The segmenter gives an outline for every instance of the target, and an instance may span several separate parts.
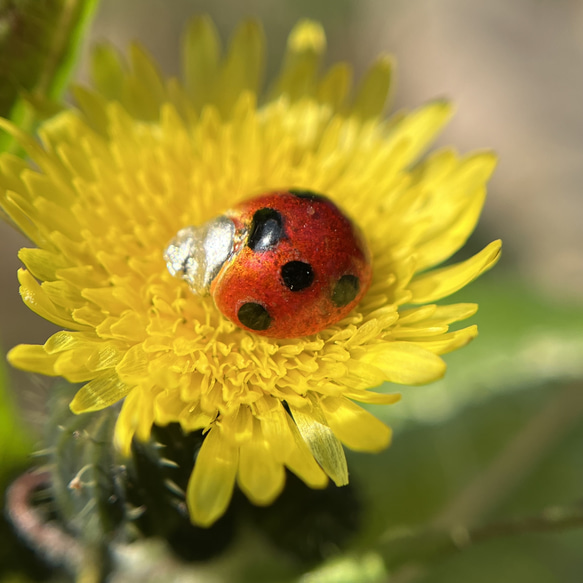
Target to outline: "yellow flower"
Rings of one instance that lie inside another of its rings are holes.
[[[390,83],[391,61],[384,56],[373,65],[351,100],[350,68],[341,62],[320,76],[317,68],[326,43],[322,28],[313,22],[301,22],[291,33],[281,74],[264,94],[259,91],[264,52],[262,31],[255,22],[242,23],[223,58],[216,32],[208,18],[194,19],[185,36],[183,81],[164,80],[140,47],[132,46],[128,71],[110,48],[97,49],[94,61],[94,90],[74,89],[79,109],[65,111],[40,128],[40,143],[3,120],[0,126],[17,137],[28,153],[30,163],[5,153],[0,159],[0,202],[5,214],[37,247],[19,252],[26,269],[19,272],[23,300],[34,312],[63,328],[42,346],[19,345],[9,353],[10,363],[21,368],[83,384],[70,406],[75,413],[99,410],[123,400],[116,427],[116,444],[128,455],[133,438],[148,440],[152,425],[178,422],[186,432],[205,430],[206,436],[188,486],[187,500],[193,522],[207,527],[225,512],[236,482],[254,504],[270,504],[283,488],[286,466],[312,488],[324,487],[330,477],[337,485],[347,484],[348,473],[341,443],[356,451],[375,452],[389,446],[391,429],[355,403],[394,403],[400,396],[369,391],[384,382],[414,384],[430,382],[444,375],[445,365],[439,355],[466,345],[476,334],[475,325],[449,332],[448,325],[475,314],[475,304],[436,305],[432,303],[458,290],[496,263],[501,245],[495,241],[469,260],[430,271],[460,248],[475,227],[485,196],[485,185],[496,162],[490,152],[461,157],[448,149],[418,160],[450,115],[450,106],[440,101],[383,121],[382,112]],[[292,186],[326,193],[365,231],[373,256],[373,282],[365,298],[347,318],[314,336],[294,339],[269,339],[241,330],[219,313],[211,299],[193,296],[186,283],[169,275],[162,254],[179,228],[203,223],[247,197]]]

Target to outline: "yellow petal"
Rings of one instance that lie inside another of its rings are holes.
[[[0,117],[0,130],[4,130],[15,139],[18,143],[26,152],[31,159],[44,171],[50,175],[58,175],[59,166],[58,161],[49,155],[33,137],[6,119]],[[54,116],[64,115],[71,116],[71,112],[67,112]]]
[[[65,186],[59,181],[52,177],[27,169],[23,171],[21,175],[22,181],[29,193],[29,199],[46,199],[60,207],[66,208],[69,213],[69,208],[75,200],[75,194],[73,190]],[[82,168],[85,173],[87,165],[85,160],[79,163],[79,169]],[[37,208],[37,202],[33,205]],[[61,118],[64,115],[60,114]]]
[[[140,395],[138,402],[138,407],[135,408],[135,414],[137,418],[136,429],[136,436],[140,441],[145,442],[149,440],[154,422],[154,401],[158,393],[162,391],[160,388],[154,388],[146,386],[135,389]]]
[[[131,453],[132,442],[136,431],[136,425],[135,412],[139,404],[139,398],[140,396],[138,391],[133,391],[128,394],[124,401],[114,429],[114,444],[124,457],[129,457]]]
[[[352,389],[344,392],[344,396],[346,397],[360,402],[372,404],[393,404],[401,400],[401,393],[378,393],[368,390],[356,390]]]
[[[292,101],[311,94],[314,87],[320,60],[326,44],[325,35],[321,25],[313,21],[305,20],[296,25],[288,37],[287,51],[281,73],[275,83],[272,92],[272,98],[274,99],[281,95],[285,95]]]
[[[480,215],[486,195],[486,183],[496,166],[496,156],[490,152],[475,154],[458,163],[457,168],[435,186],[431,186],[425,179],[422,180],[424,190],[434,191],[425,211],[431,218],[433,223],[424,236],[422,242],[416,248],[417,265],[419,270],[441,263],[455,253],[462,246],[473,231]]]
[[[113,338],[133,343],[143,341],[146,337],[146,329],[147,319],[141,314],[139,314],[134,311],[126,311],[110,328],[110,333]]]
[[[29,166],[27,162],[21,158],[9,153],[5,152],[0,155],[0,201],[6,192],[4,191],[11,191],[21,192],[25,189],[21,179],[21,175],[23,171],[29,168]]]
[[[51,355],[47,353],[43,346],[33,345],[18,345],[8,352],[7,358],[11,365],[17,368],[33,372],[50,376],[55,376],[59,373],[55,373],[54,366],[59,355]]]
[[[105,137],[107,134],[107,102],[104,97],[93,91],[79,85],[73,85],[70,89],[76,102],[85,115],[92,129]]]
[[[394,68],[394,64],[391,58],[387,56],[383,56],[378,59],[366,74],[362,82],[352,107],[352,114],[364,121],[380,116],[386,106],[391,85],[392,69]]]
[[[285,474],[283,464],[277,461],[272,450],[278,446],[277,442],[268,442],[261,432],[259,421],[255,418],[254,423],[253,437],[241,445],[239,462],[238,483],[242,490],[253,503],[259,505],[268,505],[282,492],[285,480]]]
[[[62,331],[50,337],[43,347],[47,354],[59,356],[54,365],[55,372],[73,382],[80,382],[89,380],[95,377],[97,372],[114,367],[122,358],[124,354],[124,349],[112,342],[105,342],[88,334]]]
[[[431,352],[408,342],[389,342],[367,347],[365,354],[359,358],[362,362],[371,364],[383,371],[387,381],[402,384],[416,385],[433,381],[442,377],[445,372],[446,366],[442,359]]]
[[[134,42],[130,47],[130,57],[132,74],[125,79],[122,102],[129,112],[140,120],[153,121],[158,119],[160,108],[166,97],[165,88],[156,64],[143,47]]]
[[[46,238],[43,233],[42,226],[36,224],[34,220],[31,220],[31,212],[30,205],[22,204],[21,198],[16,192],[8,191],[2,195],[2,211],[0,217],[4,218],[24,235],[28,239],[38,245],[46,244]]]
[[[40,286],[43,292],[51,302],[53,302],[56,306],[60,306],[68,311],[71,310],[83,307],[87,303],[85,299],[81,297],[80,290],[64,281],[48,281],[50,282],[45,282]]]
[[[231,443],[240,444],[247,442],[252,439],[254,432],[254,418],[249,408],[245,406],[240,406],[234,415],[229,418],[225,416],[222,417],[222,428],[223,434]]]
[[[478,304],[472,303],[457,303],[459,304],[443,305],[437,306],[431,318],[432,321],[448,324],[466,319],[474,315],[478,309]]]
[[[235,32],[224,63],[221,69],[220,79],[216,93],[215,102],[222,113],[228,116],[236,103],[244,92],[258,93],[263,73],[264,59],[264,40],[262,28],[257,21],[248,21],[241,24]]]
[[[84,265],[80,266],[67,267],[59,269],[56,274],[57,278],[74,286],[80,289],[87,287],[96,287],[100,285],[106,285],[110,282],[103,272],[99,267],[91,265]]]
[[[391,429],[374,416],[349,400],[342,397],[326,397],[321,400],[321,406],[330,427],[336,436],[348,447],[356,451],[371,452],[379,452],[389,446],[391,438]]]
[[[149,440],[152,425],[154,421],[154,409],[153,402],[158,393],[146,387],[135,387],[127,396],[123,404],[115,426],[114,437],[114,442],[116,446],[126,458],[131,454],[131,447],[134,436],[143,441]]]
[[[100,44],[93,49],[91,56],[91,75],[93,84],[100,93],[106,98],[110,100],[120,100],[122,96],[125,73],[122,62],[122,58],[115,48],[110,45]]]
[[[307,484],[310,488],[324,488],[328,482],[328,477],[316,461],[303,438],[300,434],[296,425],[286,413],[287,421],[292,436],[294,441],[294,447],[292,448],[285,461],[287,467]]]
[[[296,24],[290,33],[288,38],[287,47],[289,52],[287,58],[293,59],[305,51],[309,50],[315,53],[323,53],[326,47],[326,39],[324,30],[318,22],[307,19],[304,19]]]
[[[19,258],[34,277],[42,281],[48,281],[56,279],[56,271],[60,269],[65,268],[67,264],[62,256],[53,251],[49,251],[42,249],[32,248],[21,248],[18,254]]]
[[[65,328],[80,330],[86,329],[88,327],[72,320],[70,312],[54,304],[29,272],[21,269],[18,273],[18,277],[21,284],[20,291],[24,303],[33,311],[45,319]]]
[[[24,235],[29,240],[38,245],[46,245],[46,239],[43,233],[42,226],[36,223],[31,216],[35,214],[28,203],[21,198],[16,192],[8,191],[2,201],[2,216],[7,218],[10,223]]]
[[[464,262],[438,269],[416,277],[410,282],[409,289],[413,294],[411,302],[416,304],[432,302],[452,294],[465,286],[494,265],[500,257],[501,241],[497,240],[491,243],[480,252]]]
[[[398,324],[405,326],[427,320],[434,314],[437,307],[435,304],[430,304],[405,310],[401,310],[399,313],[399,317]]]
[[[448,331],[448,325],[437,325],[429,323],[421,322],[419,324],[415,325],[401,327],[399,326],[395,328],[392,334],[392,337],[397,340],[404,340],[413,338],[442,335]]]
[[[294,439],[290,432],[288,420],[290,416],[285,410],[281,402],[277,399],[265,396],[264,398],[257,401],[252,405],[256,408],[255,417],[261,421],[261,432],[265,440],[272,445],[272,450],[278,462],[284,463],[295,446]],[[265,405],[272,406],[268,411]]]
[[[376,319],[372,319],[365,323],[360,325],[356,331],[349,340],[345,344],[346,348],[351,348],[366,344],[374,338],[377,338],[382,329],[380,322]],[[395,313],[394,317],[395,321],[398,317]]]
[[[301,409],[289,406],[297,427],[316,460],[337,486],[347,485],[348,481],[348,472],[345,455],[341,444],[328,425],[315,399],[309,412],[307,407]]]
[[[205,437],[203,444],[196,460],[194,470],[189,481],[187,489],[187,502],[192,522],[198,526],[207,527],[217,520],[226,511],[232,496],[239,460],[238,448],[224,439],[218,426],[214,426]]]
[[[148,375],[148,367],[149,359],[142,346],[140,345],[136,345],[127,350],[123,358],[116,367],[116,372],[120,379],[129,384],[137,384],[142,379]]]
[[[351,85],[352,71],[350,67],[344,63],[340,63],[332,66],[324,76],[318,85],[317,94],[318,101],[330,105],[334,110],[338,110],[343,105]]]
[[[122,382],[119,378],[115,370],[109,370],[85,385],[78,391],[70,405],[71,410],[76,414],[101,410],[123,399],[130,391],[132,387]]]
[[[437,338],[428,340],[422,339],[411,339],[411,342],[415,342],[419,346],[436,354],[445,354],[464,346],[476,337],[478,333],[478,329],[476,325],[473,325],[460,330],[443,335]]]
[[[386,380],[386,376],[382,370],[371,363],[358,360],[356,358],[352,358],[346,362],[346,367],[349,373],[342,377],[342,384],[349,388],[362,389],[377,386]],[[368,351],[368,346],[364,349]]]
[[[442,263],[460,249],[474,230],[482,210],[486,196],[486,189],[483,185],[469,196],[469,204],[462,209],[452,223],[443,225],[441,231],[436,232],[425,242],[416,248],[417,265],[420,270]]]
[[[448,324],[468,318],[476,313],[479,305],[471,303],[459,303],[457,304],[443,305],[437,306],[433,304],[413,308],[408,310],[404,310],[400,312],[399,325],[408,325],[423,322],[430,322],[433,324]]]
[[[205,15],[192,19],[187,28],[183,43],[183,52],[182,56],[183,66],[183,74],[186,90],[197,110],[201,109],[203,105],[209,102],[214,91],[217,76],[221,49],[218,33],[212,20]]]
[[[43,228],[48,231],[57,231],[74,241],[81,242],[81,237],[78,231],[78,225],[75,217],[70,209],[65,210],[61,205],[56,204],[50,200],[38,198],[34,200],[34,207],[36,211],[34,219],[38,220],[37,217],[44,217],[42,220]]]
[[[389,132],[388,137],[389,141],[387,146],[401,142],[405,143],[406,151],[401,154],[401,163],[404,167],[415,161],[418,157],[431,143],[449,120],[452,114],[452,108],[447,102],[437,101],[424,106],[402,118]]]
[[[82,291],[82,295],[85,299],[89,300],[98,306],[106,313],[117,315],[121,314],[130,307],[125,303],[119,300],[116,296],[116,292],[115,287],[108,287],[89,289],[85,289]]]

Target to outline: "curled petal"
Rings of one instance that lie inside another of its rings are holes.
[[[491,243],[480,252],[471,258],[463,262],[436,270],[416,277],[410,282],[409,289],[413,294],[411,302],[417,304],[431,302],[445,297],[457,291],[475,279],[485,271],[494,266],[500,257],[501,241],[497,240]]]

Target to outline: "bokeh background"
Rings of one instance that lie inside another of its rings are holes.
[[[469,246],[473,249],[497,237],[504,240],[503,259],[497,268],[459,298],[468,301],[481,300],[480,324],[483,333],[472,346],[450,358],[450,378],[433,386],[405,394],[403,406],[386,413],[386,420],[397,427],[397,442],[386,455],[354,462],[369,472],[376,463],[387,468],[389,485],[381,481],[367,490],[372,499],[394,495],[398,503],[387,505],[376,520],[407,524],[426,520],[467,483],[478,478],[534,417],[541,414],[563,386],[583,378],[583,61],[583,2],[572,0],[260,0],[101,0],[75,75],[82,83],[88,79],[88,56],[91,44],[104,40],[123,48],[136,38],[156,57],[164,74],[179,74],[179,40],[187,18],[202,11],[211,15],[225,40],[241,18],[258,17],[264,22],[268,48],[266,77],[273,75],[282,57],[289,29],[302,17],[321,20],[328,36],[327,64],[343,59],[353,64],[357,80],[380,52],[394,55],[398,65],[391,109],[414,108],[431,99],[445,97],[457,104],[457,114],[438,142],[451,145],[463,152],[485,148],[497,151],[500,160],[480,225]],[[551,535],[529,535],[511,543],[496,542],[445,560],[423,581],[458,581],[577,582],[583,580],[583,559],[577,559],[583,542],[582,531]],[[583,496],[581,413],[560,422],[565,410],[560,409],[542,454],[535,443],[524,451],[535,459],[488,511],[510,514],[535,512],[555,503],[575,502]],[[27,244],[23,237],[0,222],[0,343],[3,354],[17,343],[41,343],[55,330],[21,304],[16,277],[18,249]],[[40,428],[47,380],[9,370],[12,385],[30,428]],[[410,456],[419,458],[418,471],[411,467]]]

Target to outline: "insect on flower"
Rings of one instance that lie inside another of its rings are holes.
[[[341,320],[356,306],[369,287],[372,275],[370,253],[364,238],[356,226],[325,196],[308,191],[292,190],[285,192],[274,192],[251,199],[198,227],[191,226],[181,230],[166,250],[165,257],[170,274],[184,278],[195,294],[206,295],[210,292],[219,310],[233,322],[243,328],[265,336],[284,338],[314,334]]]

